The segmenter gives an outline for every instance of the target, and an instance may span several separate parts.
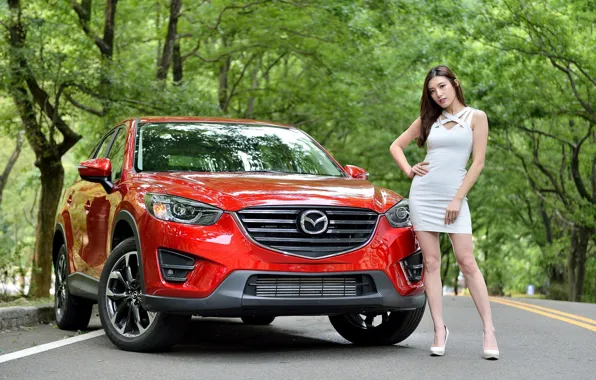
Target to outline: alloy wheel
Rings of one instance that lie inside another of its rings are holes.
[[[125,337],[134,338],[139,336],[146,332],[155,319],[157,313],[146,311],[141,304],[141,298],[142,292],[140,278],[138,256],[136,251],[128,252],[118,259],[112,268],[106,286],[106,307],[109,320],[118,333]]]
[[[56,278],[55,296],[56,312],[58,318],[60,318],[64,315],[64,311],[67,302],[66,297],[66,280],[67,276],[66,259],[64,255],[60,255],[57,263],[55,272]]]

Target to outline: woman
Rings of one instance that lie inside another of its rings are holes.
[[[412,224],[423,255],[425,288],[434,326],[434,341],[430,352],[438,357],[444,355],[449,332],[443,320],[442,309],[442,287],[440,273],[440,256],[439,233],[448,233],[460,268],[465,278],[474,302],[482,320],[484,332],[484,358],[497,360],[499,356],[486,285],[474,257],[471,220],[466,195],[478,178],[483,168],[488,134],[488,122],[486,114],[479,110],[475,110],[465,104],[460,84],[451,70],[445,66],[438,66],[430,70],[425,80],[421,102],[421,116],[391,144],[390,152],[400,168],[412,179],[409,201]],[[427,155],[423,162],[410,166],[403,152],[404,148],[416,137],[418,147],[427,146]],[[465,167],[472,152],[473,162],[467,172]]]

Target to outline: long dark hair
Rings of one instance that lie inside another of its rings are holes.
[[[444,109],[432,99],[428,86],[429,81],[434,77],[441,76],[448,78],[455,89],[457,99],[465,106],[462,88],[456,82],[456,76],[446,65],[440,65],[431,69],[427,75],[425,80],[421,99],[420,110],[421,126],[420,135],[417,141],[417,145],[422,148],[425,144],[430,131],[431,126],[435,122]]]

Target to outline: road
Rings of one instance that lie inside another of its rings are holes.
[[[482,334],[480,320],[470,297],[445,296],[444,315],[451,333],[445,357],[430,357],[428,349],[432,341],[432,325],[428,309],[417,331],[401,344],[387,347],[359,347],[351,345],[336,333],[326,317],[279,317],[269,326],[246,326],[238,319],[194,319],[183,343],[164,353],[144,354],[117,350],[102,332],[98,319],[94,318],[89,328],[97,337],[16,359],[2,362],[3,354],[20,355],[22,349],[54,341],[68,342],[62,339],[76,334],[45,325],[13,332],[0,333],[0,379],[94,379],[284,379],[468,379],[596,379],[596,305],[542,300],[516,300],[493,298],[491,302],[501,354],[501,361],[482,360]]]

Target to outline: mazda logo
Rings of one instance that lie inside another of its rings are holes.
[[[302,231],[308,234],[315,235],[320,234],[325,232],[329,223],[328,217],[323,212],[315,210],[308,210],[301,214],[299,221]]]

